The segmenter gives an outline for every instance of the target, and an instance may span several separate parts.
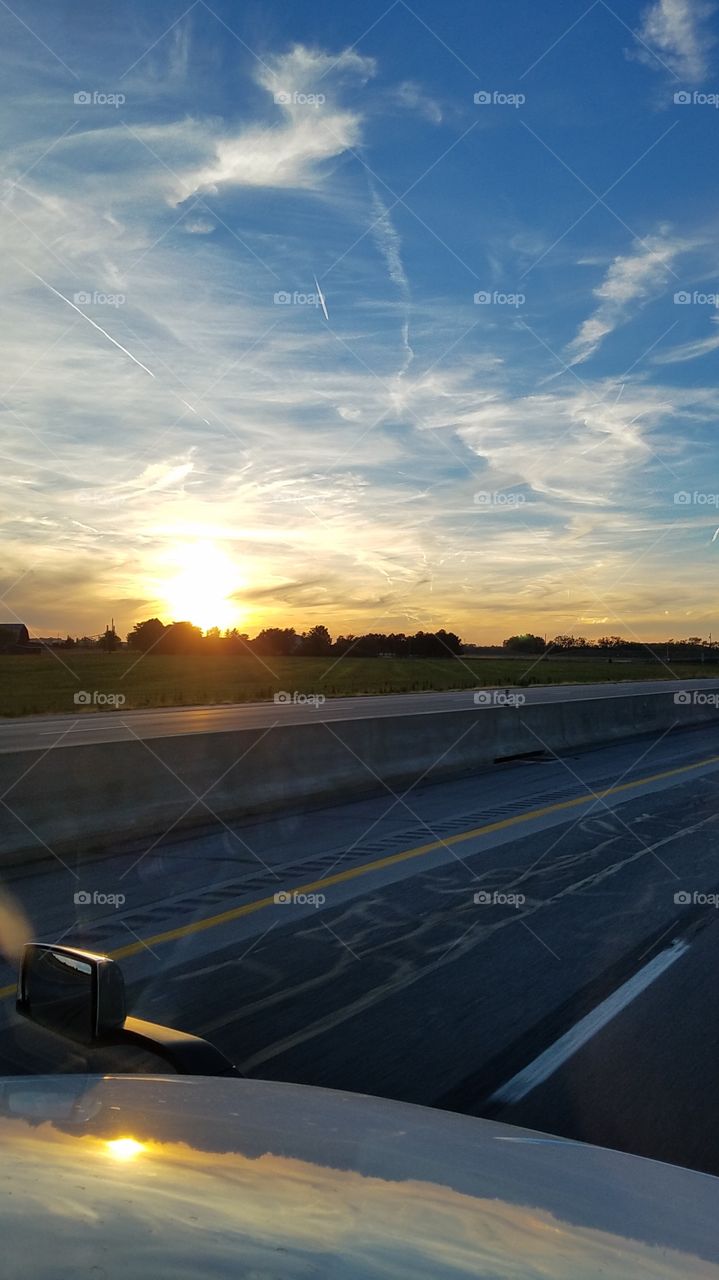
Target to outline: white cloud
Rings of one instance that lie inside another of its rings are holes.
[[[443,117],[441,108],[437,101],[423,91],[420,85],[413,81],[408,80],[401,83],[394,92],[393,97],[394,101],[403,108],[415,112],[432,123],[441,123]]]
[[[377,68],[375,60],[348,49],[336,55],[297,44],[289,52],[265,59],[256,73],[258,83],[274,94],[279,91],[312,93],[328,92],[328,86],[349,77],[364,83],[375,75]]]
[[[187,234],[196,235],[208,235],[215,231],[217,224],[209,218],[198,217],[186,219],[183,225],[183,229]]]
[[[363,83],[375,73],[375,61],[347,50],[336,56],[297,45],[289,53],[264,61],[256,75],[258,84],[272,96],[274,109],[283,117],[279,125],[246,127],[236,136],[216,141],[214,159],[191,178],[185,195],[222,185],[267,187],[296,189],[316,187],[321,181],[324,163],[357,146],[361,140],[362,115],[358,111],[341,108],[336,102],[339,87],[348,79]]]
[[[704,20],[714,11],[714,6],[697,0],[657,0],[644,12],[642,24],[638,34],[642,42],[656,53],[658,59],[672,72],[687,82],[698,82],[706,77],[708,69],[708,51],[716,42],[704,25]],[[649,51],[640,49],[640,59],[656,68],[659,64]]]
[[[632,253],[614,258],[603,282],[593,292],[600,303],[591,316],[584,321],[575,337],[568,346],[567,351],[571,365],[585,362],[597,351],[605,338],[630,317],[633,305],[644,301],[657,292],[666,284],[668,277],[667,269],[684,246],[681,242],[669,240],[661,234],[636,243]]]
[[[662,364],[685,363],[701,357],[719,348],[719,333],[709,337],[686,343],[655,355],[653,359],[653,364]],[[712,319],[717,323],[716,317]]]
[[[619,504],[630,487],[631,468],[649,461],[652,453],[644,437],[666,414],[666,398],[654,388],[626,391],[619,404],[614,403],[613,386],[597,384],[596,390],[573,386],[569,391],[513,397],[501,394],[478,408],[469,408],[457,418],[457,433],[487,465],[490,483],[476,487],[496,489],[511,486],[528,486],[532,493],[552,502],[557,516],[561,508],[553,504],[564,503],[605,510]]]
[[[285,188],[313,188],[320,182],[322,164],[361,142],[360,118],[351,112],[329,112],[322,108],[303,107],[301,117],[294,114],[286,124],[269,128],[257,127],[244,130],[238,137],[223,139],[215,144],[215,159],[194,177],[182,198],[197,191],[207,191],[222,185]]]

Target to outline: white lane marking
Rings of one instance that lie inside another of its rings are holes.
[[[100,725],[81,725],[74,728],[74,733],[96,732],[101,731],[106,732],[111,730],[116,731],[124,729],[124,725],[114,725],[110,726]],[[47,736],[50,735],[57,735],[58,729],[36,730],[39,735]]]
[[[533,1061],[498,1089],[490,1098],[489,1102],[516,1103],[549,1078],[584,1045],[689,950],[689,944],[682,940],[675,940],[669,948],[661,952]]]

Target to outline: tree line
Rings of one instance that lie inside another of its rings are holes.
[[[556,650],[561,652],[584,649],[595,649],[605,651],[633,648],[638,649],[664,648],[673,646],[714,649],[719,648],[719,641],[711,641],[698,636],[679,639],[672,638],[648,644],[638,640],[627,639],[618,635],[607,635],[593,641],[581,636],[570,634],[560,634],[548,642],[544,637],[530,633],[525,633],[509,637],[503,641],[503,646],[507,651],[516,653],[539,654]]]
[[[331,656],[445,658],[474,654],[488,656],[506,654],[547,656],[572,652],[611,656],[623,652],[635,655],[641,651],[650,659],[657,651],[698,650],[719,659],[719,641],[694,636],[648,643],[616,635],[607,635],[592,641],[580,635],[562,633],[551,639],[529,632],[509,636],[499,645],[464,644],[456,633],[442,629],[432,632],[419,631],[413,634],[372,632],[360,635],[348,634],[333,638],[326,626],[319,624],[302,633],[291,627],[268,627],[251,636],[234,628],[221,632],[217,626],[204,632],[196,625],[184,621],[165,624],[155,617],[136,624],[127,636],[127,647],[140,653],[175,654],[237,654],[251,652],[270,657],[327,657]],[[57,645],[63,648],[98,648],[111,653],[121,646],[121,640],[111,626],[98,638],[65,639]]]
[[[250,651],[266,656],[339,657],[351,654],[360,657],[376,657],[385,655],[395,657],[449,657],[459,654],[463,647],[459,636],[443,629],[433,632],[418,631],[413,635],[398,633],[370,633],[358,636],[351,634],[333,638],[326,626],[319,624],[300,634],[292,627],[281,628],[275,627],[265,628],[253,637],[234,629],[221,632],[217,627],[203,633],[200,628],[188,622],[177,622],[165,626],[157,617],[136,624],[127,637],[128,647],[143,653],[176,654],[205,653],[232,654]]]

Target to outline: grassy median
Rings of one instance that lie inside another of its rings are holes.
[[[280,691],[341,696],[447,690],[493,686],[595,682],[608,680],[679,679],[719,675],[716,667],[691,664],[664,665],[652,662],[610,663],[605,658],[572,660],[559,657],[510,659],[446,659],[278,658],[254,656],[198,657],[153,655],[143,657],[127,652],[112,654],[70,650],[31,656],[0,656],[0,716],[52,713],[89,714],[116,709],[115,700],[76,704],[77,693],[123,696],[123,709],[233,703],[271,699]]]

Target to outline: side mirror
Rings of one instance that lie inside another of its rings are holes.
[[[31,942],[24,947],[18,982],[17,1011],[56,1033],[87,1044],[100,1041],[124,1025],[126,1014],[124,978],[119,966],[108,957],[68,947]]]
[[[124,979],[119,965],[109,957],[66,946],[29,942],[24,949],[19,972],[16,1008],[17,1012],[54,1033],[88,1045],[100,1046],[135,1045],[166,1059],[176,1072],[183,1074],[243,1077],[236,1067],[214,1046],[203,1038],[126,1015]]]

